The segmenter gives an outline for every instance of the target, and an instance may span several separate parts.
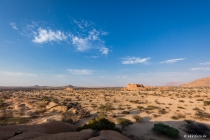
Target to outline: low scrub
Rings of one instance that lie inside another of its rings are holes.
[[[172,119],[176,120],[180,119],[185,118],[185,115],[184,115],[180,113],[171,117]]]
[[[161,123],[157,123],[159,124],[154,124],[153,131],[166,135],[170,137],[177,138],[179,137],[179,133],[180,133],[178,129],[177,131],[177,129]]]
[[[134,120],[135,118],[136,122],[142,122],[143,120],[143,118],[142,117],[138,115],[134,115],[133,118]]]
[[[24,124],[32,120],[30,119],[32,118],[28,118],[14,117],[6,117],[8,118],[0,119],[0,125],[9,125],[20,124]]]
[[[196,123],[192,121],[191,122],[187,122],[189,123],[185,126],[185,132],[189,134],[205,135],[207,135],[208,139],[210,136],[210,128],[204,124],[200,123]]]
[[[195,117],[196,116],[200,118],[206,118],[210,119],[210,114],[201,110],[199,110],[195,113]]]
[[[120,126],[121,124],[121,128],[122,132],[123,132],[125,128],[133,124],[134,123],[129,120],[124,118],[117,118],[117,122],[118,122]]]
[[[204,105],[205,106],[210,105],[210,101],[203,101]]]
[[[114,123],[104,118],[91,118],[93,119],[89,120],[89,122],[83,126],[78,128],[77,131],[79,131],[85,129],[90,129],[99,131],[104,130],[112,130],[117,131],[121,133],[121,130],[118,128],[116,128]]]
[[[158,109],[159,107],[152,105],[148,105],[147,107],[149,110]]]

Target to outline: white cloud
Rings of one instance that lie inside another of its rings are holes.
[[[101,48],[100,51],[101,51],[103,55],[107,55],[109,53],[109,49],[105,47]]]
[[[162,62],[159,63],[174,63],[178,61],[185,60],[185,58],[176,58],[178,59],[174,59],[166,60]]]
[[[93,22],[89,22],[85,20],[78,21],[74,19],[73,22],[78,26],[79,30],[77,30],[77,34],[75,34],[71,33],[70,36],[72,43],[77,49],[79,51],[85,51],[91,49],[98,49],[101,53],[103,55],[107,55],[109,53],[109,49],[105,46],[105,41],[102,39],[100,38],[103,36],[108,35],[108,32],[107,32],[100,30],[96,29]]]
[[[195,68],[191,68],[191,70],[196,71],[210,71],[210,67],[199,67]]]
[[[48,29],[39,28],[38,30],[38,34],[37,32],[35,33],[33,42],[38,43],[45,43],[51,41],[59,41],[66,40],[67,38],[67,36],[62,32],[58,30],[56,31],[52,31],[51,29],[47,30]]]
[[[93,73],[94,71],[95,70],[81,69],[68,69],[69,72],[76,75],[89,75]]]
[[[125,64],[132,64],[145,63],[151,58],[149,57],[140,59],[142,58],[139,57],[127,57],[122,59],[125,59],[120,63]]]
[[[205,62],[203,63],[199,63],[199,65],[210,65],[210,62]]]
[[[24,76],[35,77],[38,75],[36,74],[28,73],[18,72],[14,72],[4,71],[0,71],[0,75],[10,76],[15,77],[23,77]]]
[[[16,23],[14,22],[10,22],[10,25],[13,29],[18,30],[17,26],[16,28]]]
[[[79,51],[83,51],[86,50],[90,48],[90,44],[87,38],[80,38],[76,36],[73,36],[72,34],[72,44],[76,46]]]

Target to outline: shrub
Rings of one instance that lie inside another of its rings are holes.
[[[148,105],[147,107],[149,110],[158,109],[159,107],[152,105]]]
[[[113,107],[112,104],[113,103],[107,103],[103,105],[102,103],[99,107],[100,110],[106,113],[109,111],[111,111]]]
[[[186,102],[183,100],[179,100],[179,102]]]
[[[159,109],[158,112],[160,114],[166,114],[168,112],[164,109]]]
[[[210,118],[210,114],[201,110],[199,110],[194,114],[197,116],[201,118]]]
[[[178,138],[179,137],[179,133],[180,133],[178,129],[177,131],[177,129],[161,123],[157,123],[159,124],[154,124],[153,131],[164,134],[165,135],[175,138]]]
[[[141,122],[143,119],[141,116],[135,115],[133,117],[134,120],[135,118],[136,122]]]
[[[122,111],[121,114],[129,114],[129,111]]]
[[[137,107],[140,111],[144,109],[144,107],[142,106],[137,106]]]
[[[171,117],[172,119],[177,120],[183,118],[185,118],[185,115],[184,115],[180,113]]]
[[[184,107],[180,106],[176,107],[180,109],[186,109]]]
[[[134,123],[129,120],[124,118],[117,118],[117,120],[119,124],[120,126],[121,124],[121,127],[122,133],[124,129],[130,125],[131,125]]]
[[[210,105],[210,101],[203,101],[204,105],[205,106]]]
[[[185,128],[185,132],[188,132],[186,133],[191,134],[204,135],[204,134],[208,136],[206,137],[209,137],[209,133],[210,129],[205,125],[204,124],[191,122],[192,123],[188,123]]]
[[[99,131],[104,130],[112,130],[117,131],[121,133],[120,129],[116,128],[114,123],[104,118],[91,118],[93,119],[89,120],[89,122],[83,126],[78,128],[77,131],[79,131],[85,129],[91,129]]]

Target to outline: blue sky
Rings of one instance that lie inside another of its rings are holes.
[[[114,1],[108,0],[75,0],[67,1],[45,0],[41,1],[29,0],[2,0],[0,6],[0,86],[30,86],[37,85],[60,86],[68,85],[81,86],[125,86],[129,83],[140,83],[146,85],[163,85],[169,82],[176,81],[180,81],[186,83],[195,79],[210,76],[210,4],[210,0],[174,0],[170,1],[166,0],[135,0],[131,1],[125,0],[118,0]]]

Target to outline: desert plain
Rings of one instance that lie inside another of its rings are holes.
[[[81,88],[70,86],[55,88],[40,88],[36,87],[30,88],[0,88],[0,139],[3,140],[9,139],[10,140],[33,139],[42,140],[50,139],[91,140],[121,140],[119,139],[126,140],[164,140],[175,139],[180,140],[203,139],[210,139],[210,91],[209,76],[208,78],[195,81],[181,86],[159,87],[152,87],[135,84],[128,84],[127,87],[100,87],[96,88],[85,87]],[[110,130],[102,130],[98,131],[90,129],[78,129],[89,123],[92,118],[104,118],[111,122],[113,122],[118,131]],[[159,123],[162,123],[178,130],[180,135],[176,138],[171,137],[166,134],[158,133],[153,130],[154,125]],[[122,130],[122,118],[128,122]]]

